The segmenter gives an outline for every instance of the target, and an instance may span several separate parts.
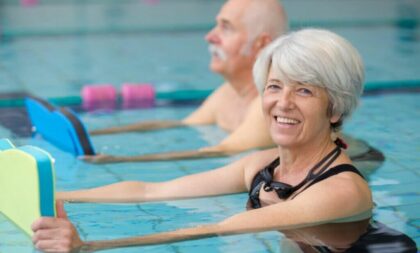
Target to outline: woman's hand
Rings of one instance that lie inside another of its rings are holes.
[[[68,219],[61,201],[57,201],[57,218],[51,217],[42,217],[36,220],[32,225],[32,229],[34,233],[32,240],[35,247],[39,250],[46,252],[71,252],[78,251],[84,244],[80,238],[76,229],[72,223]]]

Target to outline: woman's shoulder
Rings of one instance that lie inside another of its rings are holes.
[[[315,195],[320,202],[326,201],[326,203],[337,204],[340,206],[345,206],[347,210],[366,210],[373,207],[371,192],[367,183],[358,173],[354,173],[353,169],[356,169],[352,164],[339,164],[332,167],[330,170],[343,169],[342,171],[327,178],[318,183],[315,184],[297,196],[296,199],[300,197],[312,199]],[[342,205],[338,204],[342,203]]]
[[[249,165],[252,165],[252,167],[260,165],[264,166],[263,167],[271,162],[275,159],[278,158],[278,149],[276,148],[270,148],[272,149],[267,149],[254,152],[251,154],[247,156],[247,158]]]
[[[245,176],[246,185],[249,186],[251,183],[256,174],[263,169],[278,157],[278,149],[276,148],[271,148],[273,149],[268,149],[260,151],[255,152],[251,154],[246,157]]]

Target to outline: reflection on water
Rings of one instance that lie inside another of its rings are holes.
[[[301,252],[308,253],[317,252],[321,253],[328,252],[367,253],[413,253],[417,252],[417,248],[415,242],[405,234],[390,228],[381,223],[366,219],[361,221],[342,223],[333,223],[284,231],[283,233],[287,239],[281,241],[281,252],[289,252],[296,253]]]

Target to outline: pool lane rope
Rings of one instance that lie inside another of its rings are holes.
[[[155,89],[153,85],[148,83],[125,83],[122,86],[120,95],[114,87],[114,85],[108,84],[99,84],[85,85],[82,90],[80,96],[50,97],[45,99],[58,106],[82,106],[85,108],[91,108],[90,103],[98,100],[103,96],[94,92],[100,92],[106,98],[105,101],[111,101],[110,105],[118,106],[119,103],[123,108],[144,107],[150,106],[150,101],[146,99],[153,100],[153,104],[160,102],[179,103],[194,101],[202,101],[215,90],[207,89],[202,90],[192,89],[187,89],[160,91]],[[364,94],[371,94],[385,92],[420,90],[420,80],[396,80],[394,81],[387,81],[369,82],[365,84]],[[15,107],[21,107],[25,105],[24,98],[29,94],[12,97],[0,98],[0,108]],[[154,93],[154,97],[147,92]],[[83,94],[84,89],[88,95]],[[103,106],[111,106],[104,103]],[[140,93],[146,91],[145,95]]]
[[[103,108],[114,109],[120,104],[122,108],[142,108],[154,106],[156,104],[160,101],[167,102],[175,102],[202,101],[214,91],[212,89],[200,90],[187,89],[181,90],[157,91],[152,84],[146,83],[124,83],[121,87],[121,92],[118,92],[114,85],[110,84],[98,84],[86,85],[82,88],[80,96],[55,97],[45,98],[48,101],[58,106],[77,106],[81,105],[85,110],[91,110]],[[0,98],[0,108],[11,107],[18,107],[25,106],[25,97],[30,94],[20,95],[16,98]]]

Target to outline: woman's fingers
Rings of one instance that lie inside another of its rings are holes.
[[[47,252],[70,252],[75,249],[79,248],[84,244],[80,239],[76,229],[73,225],[68,219],[60,218],[41,217],[32,224],[32,228],[34,232],[32,239],[34,244],[37,249]]]

